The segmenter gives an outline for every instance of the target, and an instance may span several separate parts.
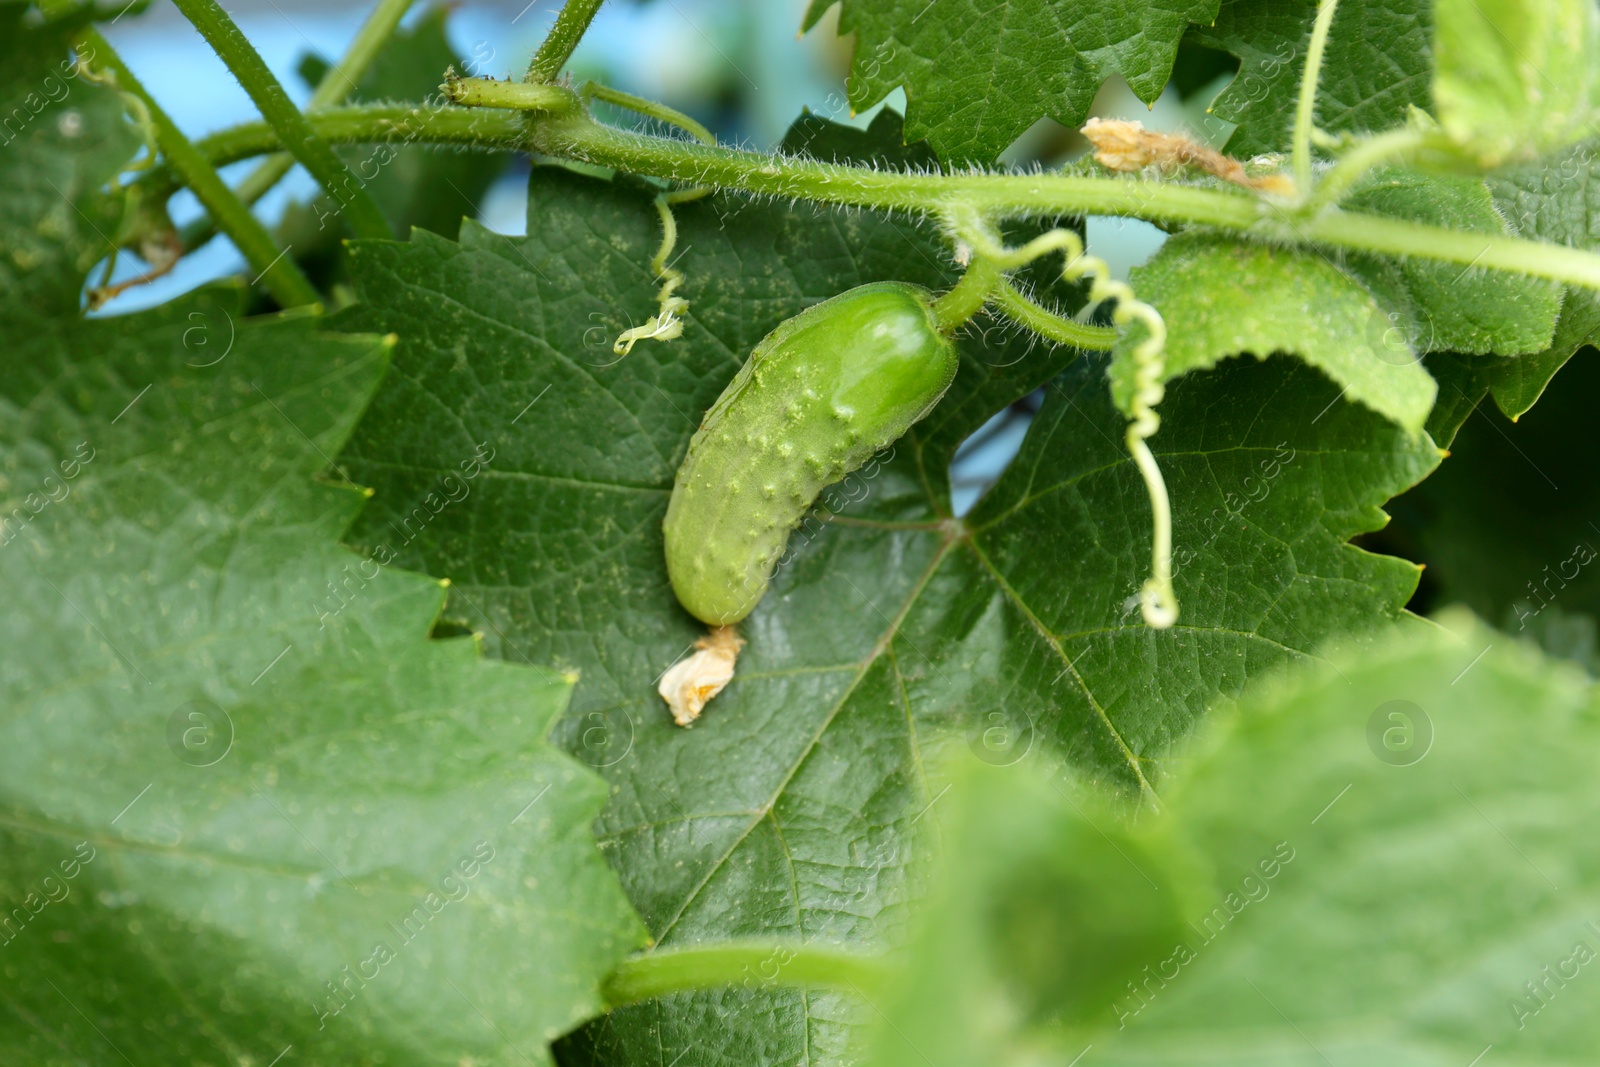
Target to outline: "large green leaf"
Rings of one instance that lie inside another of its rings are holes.
[[[1203,234],[1183,234],[1168,240],[1150,263],[1133,271],[1132,282],[1139,297],[1159,309],[1169,328],[1164,376],[1169,379],[1215,366],[1221,360],[1246,352],[1263,359],[1275,353],[1291,353],[1326,374],[1347,396],[1415,432],[1420,431],[1433,404],[1437,387],[1408,343],[1393,341],[1390,315],[1361,284],[1320,255],[1234,242]],[[1134,390],[1132,352],[1145,335],[1142,331],[1120,337],[1113,372],[1115,396],[1125,408]]]
[[[139,140],[116,93],[82,77],[69,43],[75,22],[38,27],[26,23],[27,3],[0,2],[0,190],[0,299],[8,305],[58,313],[77,311],[83,276],[112,249],[122,210],[121,197],[103,195],[102,188],[133,155]]]
[[[1600,928],[1592,911],[1600,865],[1588,839],[1600,802],[1591,766],[1600,737],[1600,703],[1586,678],[1463,618],[1457,635],[1417,630],[1247,695],[1236,724],[1196,759],[1165,817],[1125,829],[1035,775],[988,769],[959,777],[948,803],[958,828],[949,852],[950,883],[909,960],[903,989],[886,995],[875,1065],[1063,1064],[1093,1048],[1085,1062],[1127,1065],[1435,1065],[1485,1060],[1574,1066],[1592,1061],[1600,1028],[1583,984],[1600,953]],[[1075,939],[1089,952],[1052,960],[1039,947]],[[1087,978],[1107,972],[1124,978],[1112,989]],[[1168,938],[1141,946],[1139,936],[1170,931]]]
[[[444,594],[438,582],[351,554],[335,543],[365,497],[347,482],[319,480],[385,373],[392,339],[326,333],[313,315],[241,321],[239,292],[212,290],[139,316],[88,321],[23,319],[13,307],[0,324],[0,449],[5,523],[0,576],[11,603],[1,622],[0,689],[7,711],[0,733],[0,890],[7,902],[0,1055],[8,1063],[518,1063],[548,1062],[547,1041],[600,1008],[598,981],[642,933],[588,832],[605,787],[545,740],[566,702],[570,677],[484,661],[471,639],[427,640]],[[469,447],[436,484],[440,507],[485,483],[490,462]]]
[[[1536,354],[1508,359],[1495,356],[1467,356],[1454,353],[1437,353],[1426,361],[1440,388],[1439,398],[1426,427],[1435,440],[1448,448],[1460,428],[1485,396],[1491,396],[1501,412],[1514,421],[1530,411],[1555,375],[1581,347],[1592,344],[1600,325],[1600,299],[1588,291],[1568,290],[1550,347]]]
[[[1598,76],[1592,59],[1600,47],[1600,8],[1591,0],[1439,0],[1435,7],[1435,63],[1433,93],[1442,132],[1454,145],[1485,168],[1535,157],[1594,132]]]
[[[1419,353],[1439,351],[1512,356],[1540,353],[1550,345],[1563,294],[1557,283],[1435,261],[1349,255],[1344,264],[1389,307],[1395,332]],[[1507,221],[1497,210],[1489,189],[1479,180],[1382,170],[1344,201],[1352,209],[1473,233],[1497,235],[1510,232]]]
[[[673,726],[653,682],[703,631],[674,601],[663,567],[660,527],[676,466],[700,417],[762,335],[801,308],[861,282],[892,277],[939,287],[954,277],[931,227],[875,216],[715,198],[679,207],[681,294],[691,302],[683,338],[612,356],[614,335],[654,310],[657,220],[647,191],[542,167],[531,182],[528,237],[510,239],[468,224],[456,244],[420,233],[411,243],[356,243],[353,273],[365,304],[351,319],[398,331],[397,366],[339,461],[378,493],[351,537],[452,581],[450,611],[502,657],[569,666],[582,674],[564,735],[573,752],[603,769],[616,793],[597,830],[634,902],[663,943],[766,934],[882,945],[898,939],[923,861],[906,836],[938,795],[922,768],[936,749],[970,743],[993,759],[1064,758],[1114,795],[1153,802],[1169,752],[1215,699],[1274,666],[1310,655],[1328,635],[1395,617],[1416,582],[1415,568],[1345,546],[1348,536],[1383,524],[1379,505],[1437,462],[1432,447],[1350,403],[1319,375],[1285,360],[1231,364],[1173,386],[1156,446],[1176,498],[1184,620],[1166,634],[1145,629],[1131,600],[1149,567],[1148,507],[1106,387],[1104,360],[1083,357],[1053,385],[1023,453],[972,515],[953,519],[944,486],[953,447],[988,416],[1057,373],[1069,354],[969,336],[953,392],[877,469],[823,496],[827,508],[799,532],[767,598],[747,622],[739,676],[689,732]],[[573,1063],[744,1060],[838,1062],[864,1007],[838,995],[751,988],[675,997],[613,1013],[562,1051]],[[458,506],[429,517],[422,498],[451,454],[487,436],[500,443],[492,477]]]
[[[1575,352],[1600,338],[1600,297],[1588,289],[1568,288],[1550,346],[1533,356],[1511,361],[1442,354],[1428,362],[1441,387],[1441,395],[1428,429],[1437,441],[1447,444],[1484,396],[1492,396],[1503,413],[1514,420],[1530,410],[1552,378]],[[1600,247],[1600,188],[1587,178],[1600,143],[1593,140],[1575,145],[1547,160],[1503,169],[1487,178],[1496,210],[1524,237],[1595,250]]]
[[[1153,102],[1167,82],[1183,32],[1190,22],[1210,22],[1217,13],[1217,0],[1087,0],[1071,5],[1042,0],[843,0],[838,30],[856,37],[849,91],[851,105],[858,111],[875,103],[896,87],[905,86],[907,97],[906,133],[914,139],[926,138],[945,162],[989,164],[1034,121],[1047,116],[1072,129],[1082,124],[1103,81],[1120,74],[1142,100]],[[812,0],[804,24],[814,26],[834,0]]]
[[[1328,256],[1242,243],[1209,234],[1187,233],[1170,238],[1150,262],[1132,273],[1137,295],[1156,306],[1167,322],[1166,378],[1173,378],[1246,351],[1261,357],[1277,352],[1294,354],[1342,385],[1345,395],[1415,431],[1426,426],[1446,441],[1490,387],[1518,414],[1530,407],[1556,369],[1599,323],[1600,307],[1587,293],[1572,293],[1562,314],[1562,288],[1554,283],[1418,260],[1358,255]],[[1354,208],[1471,232],[1503,234],[1509,227],[1482,181],[1384,171],[1349,198]],[[1140,331],[1119,340],[1113,371],[1115,395],[1125,408],[1133,386],[1132,348],[1145,335]],[[1428,365],[1444,376],[1445,394],[1433,409],[1438,388],[1420,358],[1436,353]],[[1476,361],[1469,353],[1496,353]]]
[[[1428,107],[1431,69],[1432,5],[1418,0],[1342,0],[1332,23],[1319,83],[1315,114],[1317,126],[1329,132],[1384,130],[1403,121],[1410,106]],[[1287,151],[1311,27],[1318,6],[1312,2],[1286,4],[1278,0],[1223,0],[1215,24],[1190,31],[1193,41],[1240,57],[1240,71],[1209,109],[1220,118],[1238,124],[1226,147],[1237,156]]]

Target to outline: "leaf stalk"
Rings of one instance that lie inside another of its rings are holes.
[[[558,78],[598,11],[603,0],[567,0],[548,35],[531,60],[526,79],[530,83],[553,83]]]

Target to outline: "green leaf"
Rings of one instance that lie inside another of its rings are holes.
[[[271,1063],[344,1063],[549,1062],[547,1041],[600,1009],[599,981],[643,934],[587,831],[606,789],[544,739],[570,694],[571,678],[482,660],[471,639],[426,639],[445,594],[437,582],[336,546],[365,495],[341,480],[319,480],[386,372],[392,340],[330,333],[310,314],[240,321],[240,293],[209,290],[143,315],[85,321],[0,321],[4,547],[0,575],[7,592],[0,683],[7,714],[0,732],[0,890],[8,904],[0,1058],[16,1063]],[[469,448],[438,483],[441,502],[484,484],[490,467]]]
[[[1539,353],[1550,346],[1563,292],[1558,283],[1420,259],[1389,259],[1351,255],[1344,264],[1388,306],[1399,311],[1393,324],[1412,348],[1421,353],[1440,351],[1508,356]],[[1489,190],[1480,180],[1385,171],[1372,178],[1344,202],[1351,209],[1469,232],[1499,235],[1511,232],[1504,217],[1497,211]]]
[[[1040,0],[843,0],[838,32],[855,35],[855,53],[848,90],[853,109],[864,110],[901,85],[907,90],[906,136],[926,140],[945,162],[989,164],[1035,121],[1045,116],[1073,129],[1082,124],[1103,81],[1120,74],[1141,99],[1153,103],[1166,83],[1187,23],[1209,22],[1216,16],[1217,0],[1090,0],[1069,6]],[[812,0],[803,25],[810,29],[834,0]]]
[[[1434,97],[1443,134],[1457,147],[1485,168],[1534,157],[1567,145],[1594,131],[1597,73],[1592,59],[1600,47],[1600,10],[1592,0],[1439,0],[1436,6]]]
[[[1167,634],[1147,630],[1130,602],[1150,563],[1144,486],[1121,448],[1123,420],[1109,402],[1103,360],[1081,357],[1052,388],[1023,453],[973,514],[954,520],[943,486],[953,446],[1006,403],[1056,375],[1070,355],[973,335],[963,341],[963,369],[946,401],[871,472],[828,493],[748,623],[739,676],[688,732],[673,726],[653,684],[704,630],[676,605],[665,576],[660,528],[675,470],[700,417],[762,335],[804,306],[866,281],[895,278],[941,288],[954,277],[933,227],[904,220],[718,197],[678,207],[686,333],[617,361],[609,346],[618,332],[654,312],[656,283],[647,266],[660,238],[649,191],[541,167],[530,184],[530,235],[512,239],[467,224],[458,244],[419,234],[410,244],[356,243],[353,273],[364,302],[348,320],[397,330],[396,366],[339,462],[378,493],[351,535],[356,544],[394,546],[403,562],[451,579],[450,617],[476,629],[499,656],[578,669],[582,678],[559,737],[610,779],[616,792],[597,832],[652,934],[667,945],[733,937],[794,936],[881,946],[899,939],[924,861],[909,838],[938,791],[923,763],[943,747],[973,745],[993,758],[1064,758],[1123,798],[1150,797],[1169,752],[1220,694],[1318,647],[1328,635],[1397,616],[1416,582],[1416,568],[1349,548],[1347,537],[1382,524],[1381,502],[1431,469],[1437,452],[1356,405],[1336,403],[1338,389],[1289,361],[1237,363],[1174,385],[1155,444],[1176,499],[1185,621]],[[562,1046],[563,1062],[715,1062],[719,1057],[838,1062],[867,1009],[849,997],[753,985],[618,1010]],[[491,477],[459,504],[433,517],[422,500],[446,460],[474,439],[503,441]]]
[[[1342,0],[1335,16],[1325,52],[1314,115],[1317,127],[1330,133],[1380,131],[1401,123],[1412,105],[1427,109],[1432,39],[1431,4],[1413,0]],[[1316,3],[1286,4],[1273,0],[1223,0],[1214,25],[1190,30],[1192,41],[1240,57],[1239,73],[1210,106],[1211,113],[1238,126],[1226,145],[1229,152],[1240,157],[1287,151]]]
[[[6,191],[0,202],[0,301],[11,307],[58,314],[77,311],[84,279],[93,265],[111,251],[123,209],[120,196],[103,194],[102,188],[132,157],[140,142],[116,93],[81,77],[69,42],[81,19],[41,26],[25,24],[28,3],[0,3],[0,187]]]
[[[1544,160],[1501,169],[1486,178],[1497,207],[1521,236],[1587,248],[1600,247],[1600,215],[1591,207],[1599,193],[1588,180],[1588,173],[1600,151],[1600,137],[1574,145]]]
[[[1360,284],[1319,255],[1237,242],[1199,234],[1183,234],[1170,238],[1150,263],[1133,271],[1132,283],[1138,296],[1160,310],[1169,330],[1166,352],[1166,379],[1213,367],[1222,360],[1246,352],[1262,359],[1275,353],[1291,353],[1327,375],[1351,398],[1414,432],[1421,429],[1435,398],[1436,386],[1409,345],[1393,343],[1389,313]],[[1132,349],[1144,335],[1141,331],[1121,336],[1111,374],[1119,406],[1127,407],[1133,388]]]
[[[1502,412],[1514,420],[1531,409],[1551,379],[1577,350],[1600,339],[1600,297],[1588,290],[1569,288],[1565,293],[1560,317],[1549,346],[1534,356],[1509,362],[1440,354],[1428,362],[1441,386],[1441,398],[1429,425],[1430,435],[1446,445],[1485,395],[1492,395]],[[1590,249],[1600,249],[1600,213],[1593,204],[1594,196],[1585,177],[1600,143],[1592,140],[1571,147],[1546,160],[1503,169],[1487,178],[1497,212],[1524,237]]]
[[[1588,291],[1569,290],[1550,347],[1537,354],[1509,359],[1492,356],[1468,356],[1451,353],[1436,353],[1426,363],[1440,386],[1440,397],[1426,425],[1431,437],[1448,448],[1461,427],[1485,395],[1492,396],[1501,412],[1514,421],[1533,408],[1555,375],[1580,348],[1591,343],[1600,327],[1600,299]]]
[[[955,827],[939,919],[915,945],[900,992],[886,995],[875,1064],[1065,1063],[1092,1045],[1094,1062],[1109,1064],[1465,1064],[1488,1049],[1508,1062],[1576,1065],[1590,1060],[1600,1029],[1581,991],[1581,972],[1600,955],[1600,929],[1589,909],[1600,875],[1584,836],[1600,808],[1590,764],[1600,733],[1600,708],[1588,679],[1462,618],[1454,635],[1418,628],[1282,683],[1249,691],[1235,724],[1199,753],[1165,816],[1122,829],[1037,778],[993,769],[958,777],[949,802]],[[1161,929],[1162,916],[1181,911],[1189,924],[1153,951],[1114,962],[1134,974],[1110,1005],[1092,988],[1060,979],[1077,959],[1038,968],[1036,943],[1015,935],[1014,921],[1026,914],[1038,930],[1101,931],[1107,902],[1144,915],[1132,928]],[[1106,901],[1098,884],[1126,887],[1127,900]],[[975,1058],[959,1039],[973,1033],[987,1039]],[[998,892],[974,899],[969,887],[987,884]]]

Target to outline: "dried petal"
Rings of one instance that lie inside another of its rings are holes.
[[[695,643],[696,651],[672,666],[662,677],[657,690],[669,706],[676,724],[687,728],[697,719],[705,705],[725,688],[734,676],[738,653],[745,643],[731,625],[716,628]]]

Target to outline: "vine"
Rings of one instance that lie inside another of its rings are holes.
[[[919,215],[971,210],[997,220],[1094,214],[1143,219],[1160,224],[1206,226],[1281,245],[1368,252],[1397,257],[1418,258],[1548,279],[1600,291],[1600,254],[1506,235],[1475,233],[1347,210],[1310,199],[1296,212],[1252,194],[1177,181],[1064,172],[1037,174],[989,173],[922,174],[891,171],[734,149],[623,130],[593,120],[574,90],[558,86],[462,79],[446,85],[459,109],[385,105],[334,108],[304,116],[313,131],[329,143],[408,143],[525,151],[581,162],[693,187]],[[196,145],[214,167],[282,149],[282,142],[271,126],[256,121],[219,132]],[[147,179],[154,189],[177,191],[186,181],[168,167],[158,165]],[[1347,189],[1363,172],[1346,171]],[[497,115],[488,109],[523,111],[525,115]]]
[[[1064,253],[1063,278],[1090,281],[1090,307],[1113,300],[1116,325],[1142,324],[1145,333],[1130,351],[1134,383],[1125,442],[1146,486],[1152,510],[1152,561],[1138,598],[1144,619],[1152,627],[1172,626],[1179,610],[1172,584],[1172,519],[1169,495],[1148,441],[1161,426],[1156,410],[1163,396],[1165,325],[1156,309],[1138,299],[1070,230],[1055,230],[1015,249],[1003,247],[991,226],[1028,215],[1112,214],[1231,230],[1263,239],[1429,258],[1539,276],[1600,289],[1600,256],[1500,235],[1482,235],[1344,211],[1336,203],[1376,166],[1416,146],[1420,134],[1406,128],[1353,141],[1321,183],[1316,182],[1310,151],[1330,141],[1315,128],[1314,109],[1321,64],[1338,0],[1320,0],[1309,44],[1292,131],[1292,180],[1281,175],[1252,176],[1236,161],[1179,137],[1144,132],[1136,123],[1092,122],[1086,128],[1102,165],[1121,171],[1194,166],[1234,188],[1086,174],[908,174],[721,148],[707,128],[666,105],[591,82],[575,89],[554,83],[599,7],[598,0],[569,0],[521,83],[449,76],[441,87],[447,100],[463,108],[516,112],[503,122],[465,125],[446,108],[413,127],[417,109],[402,117],[376,109],[334,109],[288,119],[263,106],[271,128],[239,128],[207,141],[214,165],[269,148],[273,136],[315,159],[326,135],[333,140],[386,140],[403,128],[406,140],[430,139],[514,147],[653,177],[670,185],[655,197],[663,239],[649,266],[659,282],[657,315],[617,337],[613,351],[625,357],[639,341],[681,337],[688,301],[678,292],[686,277],[671,265],[678,232],[672,207],[717,189],[937,216],[951,228],[965,272],[932,309],[942,331],[951,334],[987,305],[1020,326],[1059,343],[1105,349],[1112,340],[1106,331],[1066,319],[1031,301],[1005,275],[1044,254]],[[695,142],[610,127],[591,116],[594,101],[612,104],[688,132]],[[214,0],[181,0],[192,16],[214,21]],[[226,54],[228,24],[207,36]]]

